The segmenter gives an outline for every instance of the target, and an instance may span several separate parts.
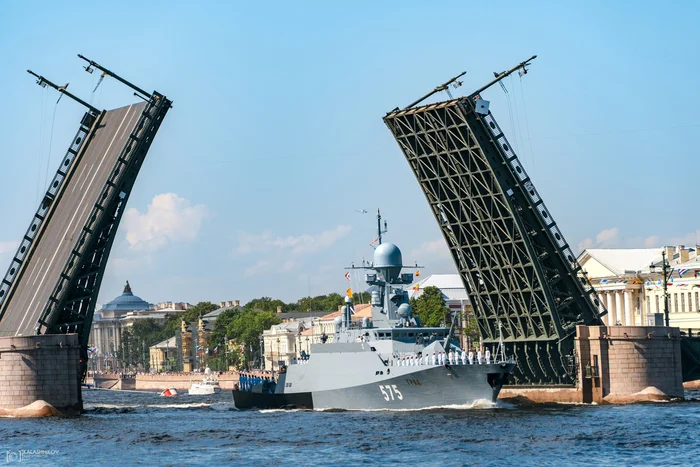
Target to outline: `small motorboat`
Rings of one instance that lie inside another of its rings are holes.
[[[210,395],[218,393],[221,391],[218,381],[211,373],[211,369],[207,367],[205,371],[205,376],[202,382],[193,382],[188,392],[189,395]]]
[[[160,396],[167,397],[175,397],[180,396],[175,388],[168,388],[166,389],[160,393]]]

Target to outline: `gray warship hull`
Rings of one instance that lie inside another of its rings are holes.
[[[292,408],[305,409],[385,410],[411,410],[451,406],[468,406],[480,401],[495,403],[501,388],[514,365],[510,363],[499,364],[426,366],[408,367],[390,367],[394,374],[386,375],[375,375],[371,382],[355,385],[317,390],[268,393],[262,392],[262,386],[254,387],[252,391],[233,390],[234,406],[239,409],[257,408],[262,409]],[[297,368],[291,366],[288,374],[279,375],[278,385],[285,389],[290,380],[298,379],[293,373]]]

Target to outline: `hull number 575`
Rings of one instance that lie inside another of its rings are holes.
[[[396,385],[379,385],[379,388],[383,396],[386,401],[394,400],[396,399],[403,400],[403,396],[401,392]]]

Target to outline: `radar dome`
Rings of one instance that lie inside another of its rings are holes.
[[[405,303],[404,303],[399,306],[397,310],[397,314],[402,318],[407,319],[411,316],[412,309],[410,305]]]
[[[402,268],[402,255],[400,250],[396,245],[389,243],[382,243],[375,250],[373,259],[375,268]]]
[[[402,257],[401,252],[397,246],[390,243],[378,245],[374,253],[374,268],[379,270],[385,281],[392,283],[398,278],[402,267]]]

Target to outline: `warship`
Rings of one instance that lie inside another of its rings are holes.
[[[506,357],[502,341],[492,356],[489,348],[484,353],[460,348],[454,336],[457,314],[452,315],[451,325],[443,327],[422,327],[419,317],[414,315],[405,286],[413,283],[413,273],[405,273],[400,249],[392,243],[382,243],[382,234],[387,232],[381,226],[381,213],[377,210],[378,237],[372,263],[347,269],[366,269],[364,278],[369,287],[371,302],[371,317],[353,321],[354,308],[350,292],[336,319],[333,340],[323,334],[319,342],[311,345],[309,355],[286,367],[281,367],[274,378],[242,383],[232,391],[234,404],[237,409],[259,408],[338,409],[355,410],[380,409],[421,409],[437,407],[471,405],[478,401],[495,402],[515,363]]]

